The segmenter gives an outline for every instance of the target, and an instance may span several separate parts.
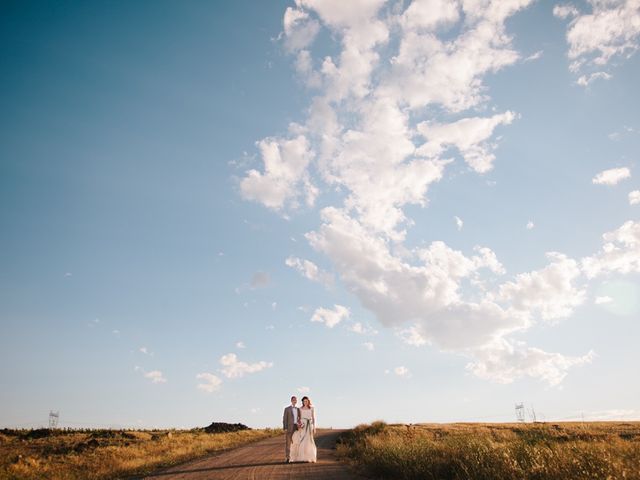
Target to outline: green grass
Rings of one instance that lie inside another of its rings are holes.
[[[343,435],[338,445],[338,455],[351,462],[370,477],[383,479],[468,480],[549,480],[640,479],[640,423],[605,423],[503,424],[387,425],[383,422],[375,422],[370,425],[363,425]]]

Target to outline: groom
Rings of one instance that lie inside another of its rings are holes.
[[[284,409],[283,420],[283,428],[285,431],[285,451],[286,463],[290,463],[290,450],[292,442],[293,433],[297,430],[301,421],[300,412],[299,408],[296,407],[297,399],[294,395],[291,398],[291,405]]]

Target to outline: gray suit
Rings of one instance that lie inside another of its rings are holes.
[[[292,442],[292,438],[293,434],[297,429],[297,425],[295,421],[293,412],[294,408],[297,412],[297,417],[298,421],[301,419],[299,407],[294,407],[290,405],[284,409],[283,418],[283,428],[285,431],[285,456],[288,461],[290,457],[290,449]]]

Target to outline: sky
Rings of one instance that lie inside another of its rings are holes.
[[[528,420],[640,420],[640,384],[636,381],[640,339],[640,117],[640,2],[636,0],[539,1],[529,0],[317,0],[214,2],[210,1],[1,2],[0,25],[0,428],[45,426],[50,411],[59,411],[61,427],[192,428],[216,421],[241,422],[253,427],[277,427],[290,395],[310,396],[321,427],[347,427],[379,419],[391,422],[515,421],[515,404],[524,403]]]

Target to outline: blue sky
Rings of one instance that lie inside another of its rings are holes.
[[[424,0],[412,2],[301,0],[277,2],[4,2],[0,19],[0,361],[0,426],[39,426],[57,409],[63,426],[193,427],[220,420],[275,427],[290,394],[311,396],[323,426],[348,426],[377,419],[406,422],[512,421],[516,401],[534,408],[539,419],[640,419],[640,388],[634,380],[640,324],[640,198],[637,155],[640,146],[639,93],[640,8],[635,0],[577,2]]]

